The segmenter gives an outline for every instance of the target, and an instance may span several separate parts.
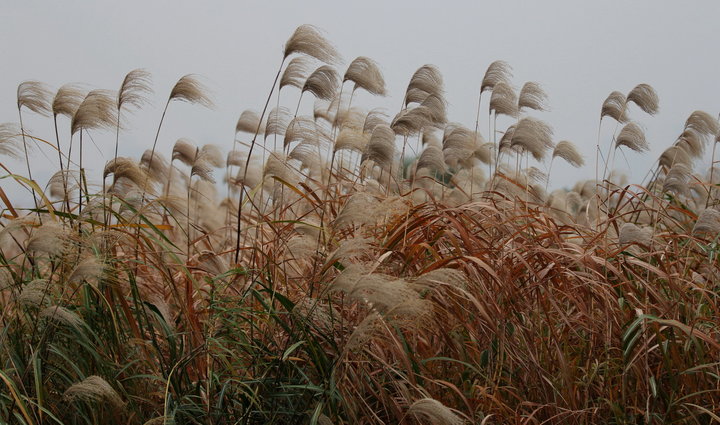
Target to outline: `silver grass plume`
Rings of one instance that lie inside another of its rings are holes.
[[[31,251],[44,253],[50,256],[59,256],[64,252],[69,240],[69,236],[66,230],[60,224],[51,221],[45,223],[36,229],[27,241],[27,249]]]
[[[500,60],[492,62],[488,67],[481,82],[481,93],[487,90],[492,90],[498,82],[509,83],[512,76],[512,68],[507,62]]]
[[[653,228],[642,228],[632,223],[624,223],[619,230],[619,241],[621,245],[640,244],[646,246],[650,246],[652,241]]]
[[[24,107],[42,116],[49,116],[51,111],[51,103],[52,93],[45,84],[38,81],[26,81],[19,84],[17,90],[17,105],[19,110]]]
[[[412,76],[408,85],[404,101],[404,105],[407,106],[411,101],[420,102],[424,100],[421,93],[425,93],[425,96],[430,95],[434,95],[442,97],[444,92],[444,85],[442,76],[438,68],[433,65],[427,64],[420,67]],[[413,90],[421,96],[409,99],[409,94],[413,92]]]
[[[315,70],[306,80],[302,88],[302,92],[310,92],[317,98],[328,100],[332,99],[338,90],[340,82],[338,74],[331,66],[323,65]]]
[[[197,75],[191,74],[187,74],[179,79],[171,91],[168,102],[174,100],[184,101],[193,104],[198,104],[210,108],[214,106],[208,90],[199,80]]]
[[[700,134],[692,128],[686,128],[678,138],[674,144],[674,146],[681,148],[689,155],[693,158],[698,159],[702,157],[705,149],[705,145],[707,138]]]
[[[80,178],[79,171],[63,169],[64,170],[59,170],[52,175],[48,182],[49,193],[52,198],[61,199],[69,198],[74,191],[78,190],[80,186],[79,182]]]
[[[434,173],[443,174],[446,172],[446,166],[443,152],[438,146],[429,145],[422,152],[417,162],[417,170],[427,169]]]
[[[269,135],[273,135],[284,136],[285,133],[289,124],[292,119],[292,113],[286,108],[281,106],[271,110],[269,114],[266,122],[264,138],[266,140]]]
[[[653,87],[648,84],[642,83],[634,87],[627,95],[626,101],[634,103],[645,112],[651,115],[655,115],[659,110],[659,98]]]
[[[418,133],[426,126],[433,124],[431,113],[426,107],[420,106],[410,109],[404,109],[397,114],[391,123],[390,126],[395,133],[400,135],[407,136],[413,135]]]
[[[426,420],[433,425],[461,425],[466,422],[449,408],[437,400],[430,398],[425,398],[416,401],[409,407],[408,414]]]
[[[601,113],[601,119],[607,116],[612,118],[620,123],[624,123],[628,121],[628,118],[626,112],[626,98],[624,94],[618,91],[612,91],[602,104]]]
[[[121,85],[117,98],[117,106],[118,110],[122,109],[126,105],[138,108],[142,107],[148,101],[146,96],[152,94],[151,83],[151,77],[150,73],[143,69],[136,69],[129,72],[125,77]]]
[[[577,150],[576,146],[572,142],[566,141],[561,141],[554,147],[552,158],[559,157],[563,159],[567,162],[574,167],[579,168],[584,165],[584,159]]]
[[[283,57],[286,58],[290,55],[296,53],[304,54],[315,58],[331,65],[342,61],[337,51],[325,38],[315,26],[305,24],[298,27],[287,41],[284,47]]]
[[[54,116],[62,115],[72,119],[87,93],[77,84],[65,84],[57,91],[53,99],[52,106],[52,111]]]
[[[380,108],[376,108],[369,111],[365,119],[363,126],[363,133],[372,133],[376,126],[382,124],[389,125],[389,117],[384,109]]]
[[[395,149],[395,134],[389,126],[381,124],[374,128],[366,149],[361,158],[361,163],[367,160],[371,160],[383,169],[387,170],[391,169],[394,161]]]
[[[616,149],[622,146],[625,146],[634,151],[639,152],[644,152],[650,149],[643,131],[638,124],[631,122],[626,124],[620,132],[615,142],[615,147]]]
[[[526,82],[521,88],[518,99],[518,110],[529,109],[540,111],[547,111],[547,94],[539,83],[535,82]]]
[[[306,56],[298,56],[290,61],[283,72],[279,84],[279,89],[282,89],[283,87],[290,86],[302,89],[305,82],[311,71],[312,63],[310,59]]]
[[[93,285],[96,285],[103,275],[105,268],[104,264],[94,256],[90,256],[79,262],[78,264],[71,274],[68,280],[73,283],[82,283],[84,280]]]
[[[670,168],[677,164],[682,164],[688,167],[692,167],[692,159],[689,153],[681,146],[672,146],[663,152],[659,158],[658,162],[661,167]]]
[[[516,148],[520,148],[524,151],[531,153],[537,161],[542,161],[547,151],[553,147],[552,138],[553,132],[551,127],[542,121],[531,117],[525,117],[518,122],[513,133],[511,141],[511,147]]]
[[[77,329],[81,328],[84,323],[80,316],[64,307],[58,306],[49,306],[40,311],[39,317],[47,319]]]
[[[172,152],[172,161],[178,160],[186,165],[190,166],[194,163],[197,153],[198,149],[190,140],[185,138],[180,138],[182,139],[178,139],[174,145]]]
[[[711,208],[707,208],[700,213],[692,231],[692,235],[707,235],[715,239],[720,232],[720,211]]]
[[[686,196],[689,194],[688,183],[692,170],[683,164],[677,163],[672,166],[664,180],[662,190],[664,192],[672,192],[678,195]]]
[[[124,178],[132,182],[138,187],[142,187],[147,182],[148,176],[132,158],[118,157],[107,162],[104,168],[103,175],[103,179],[107,178],[108,175],[113,174],[113,180],[117,181]]]
[[[119,395],[106,380],[98,376],[92,376],[88,377],[80,382],[74,384],[67,389],[63,394],[63,398],[69,401],[100,402],[105,402],[117,409],[121,409],[124,405],[123,401]]]
[[[334,114],[333,103],[323,99],[316,98],[313,107],[313,118],[317,121],[322,119],[330,123],[334,122]]]
[[[502,153],[508,150],[512,149],[512,138],[514,134],[516,127],[515,123],[506,129],[498,143],[498,153]]]
[[[471,165],[467,163],[472,161],[474,155],[480,144],[475,132],[463,126],[450,126],[450,131],[446,131],[442,144],[442,150],[445,162],[448,166],[453,167]]]
[[[311,118],[303,116],[299,116],[292,119],[288,125],[284,135],[283,146],[287,149],[290,144],[297,141],[306,143],[318,146],[320,143],[320,131],[318,130],[316,122]]]
[[[518,98],[513,88],[508,84],[503,81],[499,82],[493,87],[489,105],[490,111],[494,111],[496,115],[498,114],[513,117],[517,117],[518,113]]]
[[[21,129],[17,124],[11,123],[0,124],[0,155],[7,156],[17,159],[22,158],[23,152],[23,141],[21,137]]]
[[[92,90],[86,96],[73,116],[71,122],[71,134],[75,135],[79,130],[98,129],[110,129],[115,127],[117,123],[117,112],[114,92],[107,90]]]
[[[334,147],[334,151],[344,150],[350,150],[362,153],[370,139],[370,134],[365,133],[361,130],[346,127],[341,129],[336,139]]]
[[[47,279],[36,279],[24,285],[16,301],[19,305],[37,308],[49,301],[49,293],[48,295],[49,285]]]
[[[708,113],[700,110],[693,112],[687,119],[685,125],[685,129],[692,129],[702,136],[713,137],[717,135],[720,128],[717,119]]]
[[[260,125],[260,115],[256,111],[250,110],[244,110],[241,114],[237,122],[235,132],[237,133],[242,132],[253,134],[255,134],[256,130],[260,127],[259,134],[263,134],[263,130]]]
[[[351,80],[354,84],[354,89],[361,88],[374,95],[384,96],[386,91],[384,78],[376,62],[367,57],[361,56],[355,59],[349,66],[343,78],[343,82]]]
[[[153,154],[151,150],[145,150],[140,161],[140,165],[145,172],[148,173],[151,178],[156,181],[163,181],[167,176],[169,172],[169,164],[162,154],[156,153]]]

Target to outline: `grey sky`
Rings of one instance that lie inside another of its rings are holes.
[[[269,2],[214,2],[148,1],[94,2],[68,1],[54,2],[27,0],[20,2],[4,1],[0,15],[0,56],[3,64],[0,82],[0,122],[17,121],[15,102],[17,84],[30,78],[44,81],[54,89],[67,82],[86,82],[89,88],[117,88],[128,71],[142,66],[153,74],[155,93],[152,105],[127,117],[128,130],[121,137],[120,155],[137,156],[151,146],[161,109],[172,85],[185,73],[200,73],[213,91],[217,106],[214,111],[179,103],[171,105],[158,147],[166,155],[177,138],[188,137],[199,143],[217,143],[227,151],[232,144],[235,122],[243,109],[261,109],[281,59],[282,45],[297,26],[306,22],[320,27],[345,58],[345,66],[359,54],[376,59],[384,72],[390,96],[379,99],[360,92],[353,104],[385,107],[393,114],[397,111],[410,76],[421,64],[437,64],[445,79],[450,119],[474,127],[479,84],[488,63],[500,58],[512,64],[517,88],[527,81],[539,81],[550,95],[551,112],[533,114],[553,125],[556,140],[574,140],[590,164],[594,159],[600,104],[613,89],[626,92],[639,83],[649,83],[659,92],[662,112],[651,118],[634,107],[630,116],[644,127],[653,152],[643,155],[627,153],[631,181],[639,181],[663,149],[681,133],[685,118],[697,108],[715,115],[720,111],[718,24],[720,2],[622,1],[504,1],[500,2],[368,1],[347,3],[335,1]],[[553,168],[552,187],[558,187],[595,175],[592,164],[579,171],[560,163]],[[95,171],[111,154],[115,135],[95,131],[92,135],[102,154],[92,147]],[[27,116],[26,126],[39,136],[54,140],[50,119]],[[44,185],[51,170],[36,152],[37,180]],[[284,91],[281,102],[291,107],[297,100],[297,90]],[[487,107],[484,99],[480,129],[487,138]],[[615,124],[603,124],[603,143],[608,143]],[[622,156],[618,156],[616,168],[629,168]],[[303,100],[304,111],[311,111],[312,98]],[[66,144],[69,132],[64,123],[62,139]],[[8,179],[0,183],[15,193]],[[20,164],[13,164],[13,171],[22,172]],[[498,127],[509,124],[501,118]],[[54,152],[45,151],[54,160]]]

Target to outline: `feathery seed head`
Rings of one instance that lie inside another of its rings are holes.
[[[514,130],[510,144],[514,148],[520,148],[525,151],[531,153],[536,160],[541,161],[543,160],[547,151],[553,147],[552,138],[553,131],[549,125],[537,119],[530,117],[525,117],[519,121]]]
[[[257,112],[250,110],[244,110],[241,114],[237,122],[236,127],[236,133],[240,132],[244,132],[249,133],[254,135],[257,130],[261,134],[263,133],[260,116]]]
[[[565,141],[558,142],[553,151],[553,158],[558,157],[563,159],[573,166],[577,168],[584,166],[584,159],[577,150],[576,146],[571,142]]]
[[[386,94],[385,83],[383,76],[376,62],[369,58],[360,56],[353,61],[348,68],[343,78],[343,82],[348,81],[352,81],[355,85],[355,89],[361,88],[374,95],[384,96]]]
[[[649,146],[645,138],[645,134],[639,125],[631,121],[630,123],[626,124],[620,132],[615,142],[615,147],[616,149],[622,146],[625,146],[634,151],[639,152],[644,152],[649,150]]]
[[[124,404],[120,396],[105,379],[98,376],[89,376],[89,377],[71,386],[64,392],[63,396],[67,401],[103,402],[107,403],[117,409],[123,408]]]
[[[75,135],[79,130],[100,129],[109,129],[114,128],[117,124],[117,111],[114,92],[107,90],[91,90],[85,97],[73,116],[71,122],[71,134]]]
[[[518,113],[518,98],[513,88],[507,83],[501,81],[493,86],[490,101],[490,111],[494,111],[496,115],[498,114],[513,117],[517,117]]]
[[[298,27],[285,44],[283,54],[285,58],[294,53],[298,53],[307,55],[329,64],[335,64],[341,62],[341,57],[334,47],[325,38],[315,26],[305,24]]]
[[[129,72],[125,77],[118,92],[117,103],[118,110],[127,105],[139,108],[148,102],[147,95],[152,94],[151,83],[151,77],[150,73],[143,69],[136,69]]]
[[[628,102],[633,102],[645,112],[651,115],[655,115],[659,110],[659,98],[652,86],[642,83],[634,87],[628,94],[626,100]]]
[[[536,82],[526,82],[521,89],[518,99],[518,110],[522,110],[526,108],[541,111],[547,111],[547,95],[540,84]]]
[[[213,108],[213,103],[208,90],[200,81],[197,75],[191,74],[187,74],[179,79],[171,91],[168,101],[177,100],[187,102],[193,104],[197,103],[208,108]]]
[[[299,56],[292,59],[286,67],[281,77],[279,84],[279,90],[286,86],[290,86],[302,89],[306,80],[310,73],[313,65],[312,60],[306,56]]]
[[[306,80],[302,88],[303,92],[307,91],[313,94],[317,98],[327,100],[331,100],[337,92],[340,84],[337,72],[330,65],[323,65],[315,70]]]
[[[26,81],[19,84],[17,90],[17,103],[19,110],[23,107],[43,116],[48,116],[51,111],[51,106],[50,101],[52,94],[45,84],[38,81]]]
[[[481,93],[487,90],[492,90],[497,83],[502,82],[509,84],[510,80],[512,77],[512,68],[506,61],[498,60],[491,63],[488,67],[481,83]]]
[[[72,119],[84,99],[86,95],[85,91],[77,84],[64,84],[57,92],[54,97],[52,104],[52,111],[54,116],[63,115]]]
[[[624,94],[618,91],[612,91],[602,104],[601,113],[601,118],[608,116],[620,123],[624,123],[628,121],[628,118],[626,112],[626,98]]]

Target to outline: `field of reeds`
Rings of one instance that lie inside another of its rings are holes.
[[[352,105],[356,90],[385,96],[384,79],[375,61],[361,56],[341,71],[338,52],[315,27],[301,25],[287,41],[267,103],[240,115],[233,144],[200,146],[187,139],[177,140],[171,153],[156,150],[163,122],[139,159],[117,155],[128,112],[141,109],[150,90],[150,75],[143,70],[130,71],[118,90],[85,90],[71,83],[53,91],[36,80],[19,84],[17,102],[20,123],[0,126],[0,201],[0,424],[707,424],[720,422],[720,271],[718,264],[720,170],[714,170],[715,147],[720,138],[718,120],[708,112],[694,111],[641,183],[629,184],[613,170],[615,154],[623,150],[648,151],[648,143],[635,118],[658,112],[659,97],[647,83],[598,100],[598,125],[615,129],[611,140],[598,137],[593,158],[583,158],[571,142],[555,140],[551,125],[532,115],[547,108],[547,97],[540,84],[529,81],[516,90],[508,63],[492,62],[480,84],[476,124],[454,124],[447,114],[441,71],[429,64],[412,74],[399,113]],[[206,108],[213,102],[195,75],[181,77],[167,97],[163,119],[179,101]],[[101,176],[87,174],[83,158],[90,137],[103,131],[117,141]],[[596,178],[549,192],[548,175],[559,160],[584,169]],[[32,156],[38,149],[57,159],[57,171],[45,185],[33,178]],[[280,90],[316,98],[314,112],[278,102]],[[31,113],[53,122],[55,134],[31,134],[21,123]],[[9,187],[24,189],[23,200],[9,199]],[[712,155],[710,170],[694,166]]]

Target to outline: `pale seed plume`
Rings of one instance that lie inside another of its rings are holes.
[[[627,95],[626,101],[634,103],[645,112],[651,115],[655,115],[659,110],[659,98],[653,87],[648,84],[642,83],[633,88]]]
[[[446,172],[446,166],[443,151],[438,147],[430,145],[425,148],[418,159],[417,166],[417,170],[428,169],[434,173],[443,174]]]
[[[516,126],[511,139],[511,147],[516,148],[520,148],[524,151],[531,153],[536,160],[541,161],[544,159],[545,155],[549,149],[553,148],[552,138],[553,132],[551,127],[542,121],[531,117],[525,117],[520,120]]]
[[[649,150],[649,146],[646,140],[644,132],[639,125],[633,122],[630,122],[623,127],[618,136],[615,142],[615,147],[616,149],[620,147],[625,146],[634,151],[642,153]]]
[[[691,233],[696,236],[701,235],[705,235],[715,239],[720,232],[720,211],[710,208],[704,210],[700,213]]]
[[[80,316],[64,307],[58,306],[52,306],[44,308],[39,314],[39,317],[44,318],[74,328],[79,329],[84,323]]]
[[[517,117],[518,113],[518,99],[514,89],[507,83],[501,81],[493,86],[490,101],[490,111],[494,111],[496,115],[504,115],[512,117]]]
[[[86,92],[82,89],[80,85],[74,84],[64,84],[57,92],[54,97],[52,104],[52,111],[54,116],[62,115],[71,118],[73,117],[86,96]]]
[[[338,74],[331,66],[323,65],[315,70],[306,80],[302,88],[302,92],[311,92],[315,97],[326,100],[331,100],[337,92],[340,84]]]
[[[626,98],[624,94],[617,91],[612,91],[602,104],[601,113],[601,119],[605,117],[609,117],[614,119],[620,123],[624,123],[628,121],[628,118],[626,112]]]
[[[27,250],[47,254],[50,256],[58,256],[62,254],[67,246],[69,238],[66,230],[60,224],[50,221],[45,223],[41,226],[35,229],[27,244]]]
[[[521,89],[518,99],[518,110],[522,111],[524,109],[531,109],[539,111],[544,111],[548,110],[547,101],[548,96],[540,84],[536,82],[526,82]]]
[[[49,116],[51,112],[51,103],[52,93],[45,84],[38,81],[26,81],[19,84],[17,90],[17,104],[19,109],[24,107],[42,116]]]
[[[432,398],[426,398],[415,401],[408,410],[408,414],[425,420],[432,425],[463,425],[465,421],[442,403]]]
[[[652,241],[652,236],[653,232],[652,228],[642,228],[633,223],[625,223],[620,227],[619,234],[619,241],[621,245],[638,244],[646,246],[650,246]]]
[[[311,25],[300,25],[287,41],[284,47],[284,57],[287,58],[290,54],[298,53],[307,55],[329,64],[335,64],[341,62],[341,58],[338,52],[331,44],[320,32],[317,28]]]
[[[572,142],[568,141],[559,141],[553,151],[553,158],[559,157],[563,159],[573,166],[580,169],[584,164],[584,159],[578,151],[576,147]]]
[[[117,124],[117,117],[116,96],[112,91],[106,90],[92,90],[86,96],[73,116],[71,122],[71,134],[74,134],[81,130],[100,129],[113,129]]]
[[[367,57],[361,56],[355,59],[349,66],[343,78],[343,82],[351,80],[354,84],[354,89],[361,88],[374,95],[384,96],[386,91],[384,78],[376,62]]]
[[[694,159],[698,159],[703,156],[705,149],[705,141],[708,140],[692,128],[686,128],[678,138],[674,144],[674,146],[681,148]]]
[[[389,117],[384,109],[380,108],[377,108],[370,110],[365,119],[363,126],[363,133],[372,133],[376,126],[383,124],[385,125],[389,125]]]
[[[198,104],[209,108],[213,108],[213,102],[209,94],[207,87],[199,81],[198,76],[193,74],[188,74],[179,79],[171,91],[168,102],[174,100],[182,101],[194,104]]]
[[[241,114],[237,122],[235,131],[236,133],[243,132],[255,135],[254,134],[260,127],[259,133],[262,134],[264,129],[260,126],[261,119],[259,114],[255,111],[249,110],[244,110]]]
[[[20,127],[16,124],[12,123],[4,123],[0,125],[0,155],[7,156],[17,159],[21,159],[24,153]]]
[[[264,135],[264,139],[267,140],[268,136],[273,135],[284,136],[288,126],[293,117],[291,112],[285,107],[281,106],[272,109],[268,116],[266,123]]]
[[[405,106],[413,102],[423,102],[428,95],[435,95],[442,98],[444,91],[444,85],[442,76],[438,68],[433,65],[428,64],[422,66],[415,72],[411,78],[407,88],[404,103]],[[411,99],[410,95],[414,90],[416,92]]]
[[[306,56],[299,56],[292,59],[288,64],[282,74],[279,84],[279,88],[281,89],[287,86],[290,86],[302,89],[312,69],[313,64],[310,58]]]
[[[19,305],[37,308],[49,301],[49,295],[48,293],[49,287],[47,279],[36,279],[24,285],[16,300]]]
[[[147,96],[152,94],[151,81],[151,77],[150,73],[143,69],[136,69],[129,72],[125,77],[118,92],[117,101],[117,106],[118,110],[123,108],[123,106],[131,106],[137,108],[141,107],[148,102]]]
[[[717,119],[713,116],[706,112],[698,110],[693,112],[687,119],[685,124],[685,128],[694,130],[700,135],[706,137],[715,137],[720,129]]]
[[[677,146],[672,146],[664,151],[661,155],[659,159],[659,164],[661,167],[670,168],[676,164],[682,164],[688,167],[691,167],[693,161],[690,155],[684,147],[679,145]]]
[[[361,159],[361,163],[367,160],[372,160],[380,167],[387,170],[391,169],[394,161],[395,149],[395,134],[389,126],[381,124],[375,127]]]
[[[190,140],[185,138],[180,138],[182,139],[178,139],[174,145],[172,152],[172,161],[178,160],[188,166],[192,166],[195,161],[198,149]]]
[[[492,62],[488,67],[481,82],[481,93],[487,90],[492,90],[498,82],[502,82],[509,84],[510,80],[512,77],[512,68],[507,62],[499,60]]]
[[[79,401],[98,403],[100,402],[107,403],[116,409],[120,409],[125,405],[119,395],[106,380],[98,376],[93,376],[88,377],[80,382],[76,383],[71,386],[64,392],[63,397],[70,402]]]
[[[140,163],[141,168],[155,181],[163,181],[167,176],[169,172],[169,164],[163,155],[157,152],[153,152],[150,150],[145,150],[141,158]]]

